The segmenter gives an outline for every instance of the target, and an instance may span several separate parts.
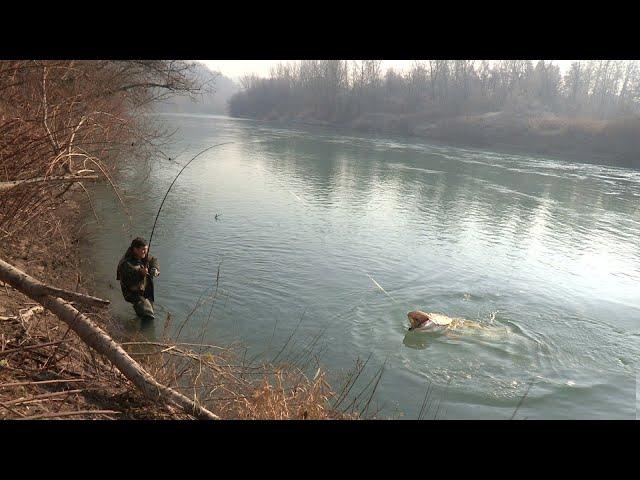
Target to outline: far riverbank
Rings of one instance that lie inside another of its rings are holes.
[[[492,112],[479,115],[467,115],[454,117],[434,118],[427,115],[373,114],[362,115],[354,120],[343,122],[319,119],[303,115],[282,115],[272,114],[261,117],[242,117],[282,124],[293,125],[319,126],[344,131],[403,136],[408,138],[423,139],[439,144],[460,147],[487,148],[497,152],[551,156],[571,161],[639,169],[640,165],[640,119],[634,118],[610,122],[559,117],[551,115],[538,116],[500,112]]]

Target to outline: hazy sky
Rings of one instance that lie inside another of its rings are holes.
[[[253,73],[262,76],[268,76],[271,67],[279,63],[291,62],[293,60],[199,60],[212,70],[219,71],[224,75],[233,79],[237,79],[244,75]],[[384,60],[382,66],[384,72],[388,68],[392,67],[398,70],[402,70],[411,66],[414,60]],[[560,66],[561,71],[565,72],[574,60],[553,60],[553,63]]]

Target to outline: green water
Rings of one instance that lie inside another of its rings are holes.
[[[298,351],[318,337],[313,349],[336,382],[358,358],[370,360],[353,392],[358,393],[384,363],[385,369],[372,404],[386,417],[417,418],[429,384],[432,388],[426,418],[509,418],[530,384],[534,382],[516,418],[636,418],[636,368],[640,351],[640,171],[428,144],[415,139],[348,134],[332,129],[293,127],[223,117],[163,115],[157,119],[178,130],[168,151],[182,164],[208,145],[229,140],[234,143],[204,153],[183,173],[167,199],[153,238],[152,251],[160,260],[162,275],[155,284],[159,316],[169,310],[178,321],[184,318],[204,291],[213,287],[220,264],[218,295],[209,318],[209,306],[191,317],[180,338],[194,340],[206,322],[205,340],[220,344],[240,341],[255,355],[270,347],[265,357],[274,357],[299,324],[287,351]],[[139,328],[130,306],[120,298],[114,268],[133,235],[149,236],[155,213],[179,166],[164,160],[149,171],[142,166],[122,174],[132,225],[107,188],[97,187],[93,193],[101,223],[88,225],[98,293],[112,299],[114,312],[131,328]],[[461,328],[453,336],[407,332],[406,313],[417,308],[473,321],[485,328]],[[161,334],[162,320],[144,331],[150,337]]]

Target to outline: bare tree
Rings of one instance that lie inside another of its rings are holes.
[[[64,202],[63,196],[80,176],[97,174],[115,186],[112,176],[116,164],[126,158],[130,162],[134,153],[142,157],[149,152],[161,132],[150,127],[143,115],[155,100],[178,94],[197,94],[202,86],[197,84],[190,74],[194,65],[183,62],[165,61],[0,61],[0,174],[5,182],[15,182],[15,188],[0,191],[0,237],[4,245],[45,211]]]

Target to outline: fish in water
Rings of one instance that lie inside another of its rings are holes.
[[[410,325],[409,330],[419,330],[423,331],[436,330],[443,330],[452,323],[452,319],[444,316],[417,310],[409,312],[407,315]]]
[[[441,314],[435,313],[428,313],[420,310],[409,312],[407,315],[410,324],[409,331],[417,330],[418,331],[441,331],[454,329],[463,327],[468,328],[486,329],[481,324],[459,318],[451,318]]]
[[[221,214],[215,214],[215,217],[214,217],[216,221],[223,215]]]

